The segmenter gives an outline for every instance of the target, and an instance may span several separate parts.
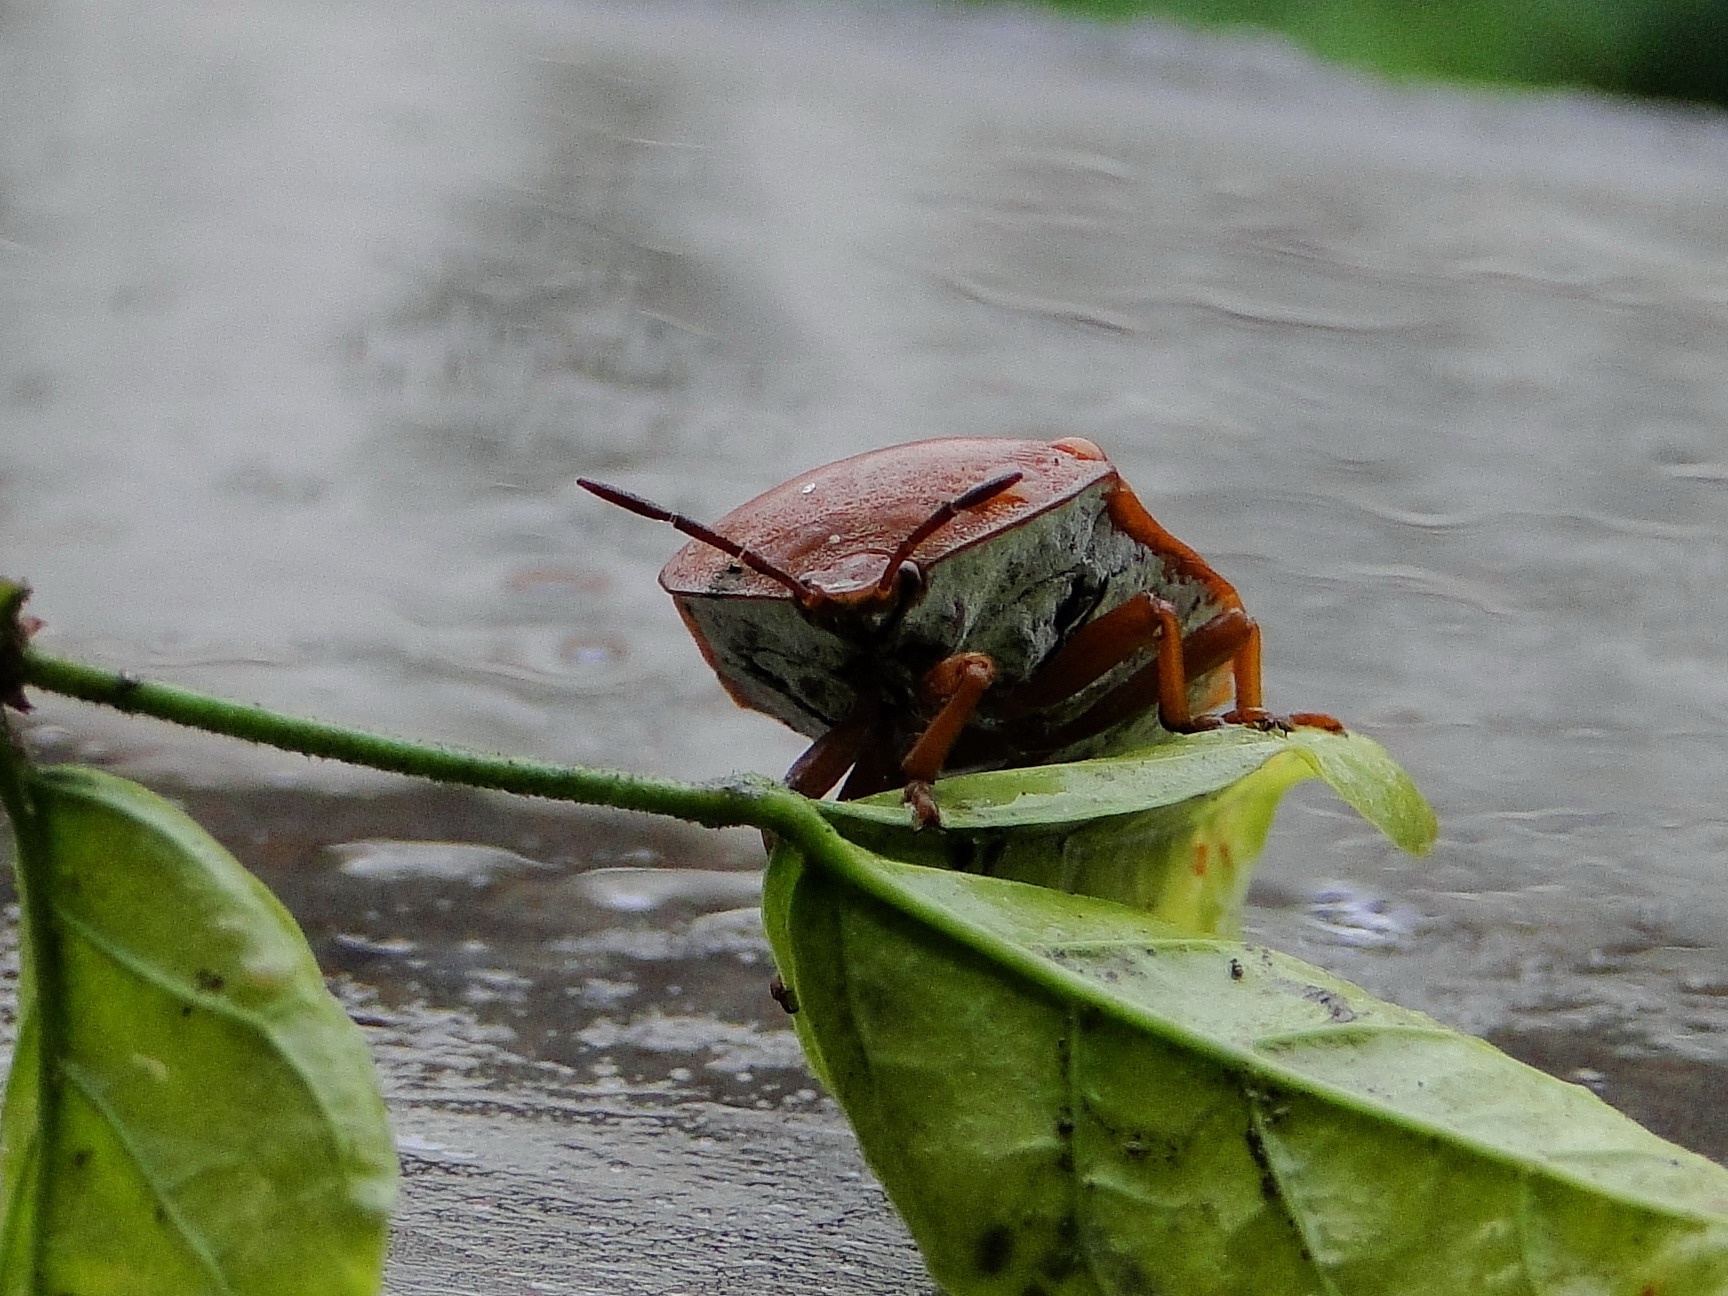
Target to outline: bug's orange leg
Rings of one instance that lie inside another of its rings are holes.
[[[996,673],[995,663],[986,653],[958,653],[938,663],[925,677],[925,688],[932,697],[943,700],[941,708],[900,764],[907,779],[905,798],[913,808],[919,827],[939,823],[939,813],[930,788],[986,689],[992,684]]]
[[[1162,639],[1165,622],[1155,597],[1141,593],[1079,629],[1014,695],[1004,710],[1016,715],[1040,709],[1074,695],[1140,651],[1156,646]],[[1246,677],[1254,697],[1258,700],[1258,626],[1239,609],[1229,608],[1181,640],[1182,674],[1188,684],[1241,653],[1246,642],[1252,640],[1252,662],[1237,664],[1238,689]],[[1153,693],[1143,692],[1145,703],[1160,699]]]
[[[1075,631],[1054,655],[1041,665],[1025,685],[1015,691],[1005,708],[1009,714],[1023,714],[1055,704],[1074,695],[1140,651],[1155,645],[1162,627],[1151,596],[1143,594],[1134,597]]]
[[[875,695],[860,696],[858,703],[844,720],[816,738],[788,771],[785,781],[791,789],[805,796],[819,798],[826,794],[857,761],[871,738],[879,707]]]
[[[1296,713],[1280,719],[1265,711],[1261,694],[1260,641],[1257,625],[1243,613],[1240,597],[1232,585],[1210,567],[1199,554],[1175,538],[1156,522],[1126,484],[1118,481],[1106,504],[1112,519],[1120,529],[1143,544],[1181,574],[1204,583],[1214,598],[1228,610],[1189,637],[1190,655],[1195,656],[1195,640],[1207,634],[1210,628],[1233,614],[1248,630],[1248,639],[1210,663],[1192,662],[1189,667],[1190,677],[1197,677],[1232,656],[1237,707],[1223,718],[1231,722],[1322,728],[1334,732],[1345,732],[1341,722],[1321,713]]]
[[[1189,679],[1193,680],[1236,658],[1250,638],[1258,644],[1257,625],[1240,608],[1232,608],[1220,613],[1188,635],[1184,641],[1184,659]],[[1258,690],[1257,652],[1254,689]]]
[[[1161,632],[1154,666],[1161,724],[1173,732],[1186,732],[1195,728],[1188,697],[1188,678],[1180,624],[1174,607],[1165,600],[1152,599],[1159,620]]]
[[[1120,717],[1157,702],[1164,726],[1176,731],[1194,725],[1188,698],[1188,680],[1226,658],[1229,651],[1197,669],[1181,636],[1180,624],[1174,605],[1143,592],[1078,630],[1013,698],[1012,710],[1022,713],[1047,706],[1075,694],[1139,652],[1156,646],[1155,660],[1112,691],[1076,723],[1083,723],[1097,713]],[[1201,657],[1213,656],[1215,632],[1201,644]],[[1190,637],[1190,644],[1209,634],[1212,622]]]
[[[1247,638],[1252,623],[1238,608],[1224,611],[1183,639],[1176,634],[1174,609],[1164,603],[1168,620],[1158,617],[1157,657],[1109,692],[1078,717],[1047,735],[1041,746],[1048,751],[1056,751],[1102,732],[1126,717],[1138,714],[1157,704],[1162,725],[1173,732],[1191,732],[1214,727],[1221,721],[1209,716],[1194,716],[1188,698],[1189,684],[1233,658]],[[1160,600],[1141,595],[1156,611]],[[1172,626],[1167,639],[1163,627]],[[1134,644],[1134,651],[1147,645]]]
[[[1222,718],[1228,723],[1254,725],[1259,727],[1286,729],[1300,727],[1317,728],[1340,734],[1345,732],[1344,726],[1337,719],[1322,713],[1301,712],[1283,716],[1275,716],[1263,706],[1261,672],[1261,636],[1257,623],[1244,617],[1248,630],[1247,637],[1234,652],[1232,662],[1236,706]]]
[[[1247,627],[1247,635],[1235,652],[1232,661],[1235,701],[1235,707],[1224,716],[1225,722],[1265,726],[1274,723],[1272,715],[1263,706],[1261,664],[1261,636],[1257,623],[1245,618]]]

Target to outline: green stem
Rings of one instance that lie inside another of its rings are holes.
[[[22,681],[51,692],[293,752],[433,780],[559,800],[661,814],[710,826],[752,826],[787,838],[808,858],[875,895],[882,881],[858,859],[821,813],[820,805],[771,780],[752,776],[699,785],[617,771],[554,765],[379,736],[333,724],[290,716],[81,664],[30,649],[21,656]]]
[[[334,724],[282,714],[169,685],[153,683],[31,650],[22,657],[23,682],[50,692],[292,752],[428,779],[527,795],[666,815],[710,826],[748,825],[780,832],[788,814],[809,803],[769,779],[744,777],[721,783],[699,785],[617,771],[559,765],[386,737]]]

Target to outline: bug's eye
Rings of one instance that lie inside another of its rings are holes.
[[[841,598],[874,587],[889,556],[881,551],[863,550],[848,554],[825,566],[805,572],[804,581],[829,596]]]
[[[1069,454],[1078,459],[1094,461],[1105,461],[1107,457],[1100,447],[1088,439],[1079,437],[1067,437],[1052,442],[1052,448]]]

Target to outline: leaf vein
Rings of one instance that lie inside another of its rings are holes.
[[[218,1258],[205,1239],[186,1217],[169,1190],[152,1171],[150,1164],[130,1136],[128,1128],[81,1066],[69,1059],[61,1059],[59,1066],[61,1071],[108,1126],[144,1180],[164,1217],[171,1222],[187,1248],[209,1273],[224,1296],[237,1296]]]
[[[275,1056],[293,1077],[322,1118],[319,1123],[335,1164],[346,1165],[348,1158],[336,1132],[343,1125],[336,1113],[331,1110],[319,1085],[303,1068],[291,1049],[286,1047],[268,1021],[258,1014],[240,1008],[220,997],[206,994],[163,974],[127,949],[116,944],[85,921],[57,904],[54,915],[93,949],[123,969],[180,1002],[193,1004],[251,1032],[269,1044]]]
[[[1262,1174],[1262,1183],[1276,1200],[1280,1209],[1300,1239],[1303,1256],[1326,1296],[1342,1296],[1329,1269],[1319,1258],[1308,1214],[1300,1208],[1286,1185],[1273,1153],[1275,1135],[1269,1133],[1263,1110],[1263,1099],[1248,1088],[1245,1093],[1254,1144],[1261,1150],[1255,1159]]]

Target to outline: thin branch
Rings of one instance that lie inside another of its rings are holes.
[[[284,714],[79,663],[31,649],[22,654],[21,674],[24,684],[69,697],[287,751],[447,783],[500,790],[523,795],[665,815],[709,826],[752,826],[775,832],[797,831],[793,824],[821,823],[810,802],[771,780],[747,775],[716,783],[695,784],[619,771],[559,765],[382,736],[339,725]]]

